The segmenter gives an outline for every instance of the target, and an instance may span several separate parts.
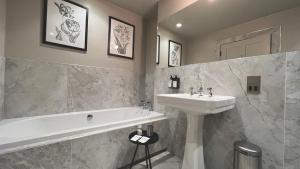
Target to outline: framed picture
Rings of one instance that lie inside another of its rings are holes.
[[[109,19],[109,27],[108,48],[108,55],[126,58],[129,59],[134,59],[134,48],[135,30],[135,26],[133,25],[118,19],[110,16]]]
[[[181,66],[182,49],[182,44],[181,44],[177,42],[175,42],[171,40],[169,40],[169,44],[168,57],[168,66],[171,67]]]
[[[68,0],[45,0],[44,13],[44,23],[43,38],[43,42],[47,44],[53,45],[86,51],[87,51],[88,22],[88,8],[81,5]]]
[[[160,35],[157,35],[157,41],[156,54],[156,64],[159,64],[160,58]]]

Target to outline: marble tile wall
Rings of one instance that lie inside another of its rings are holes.
[[[4,114],[4,84],[5,68],[5,58],[0,56],[0,121],[3,118]]]
[[[6,154],[0,156],[0,169],[115,169],[130,163],[136,146],[128,141],[128,134],[137,128],[132,127],[123,129],[77,139],[45,146],[34,148],[13,153]],[[150,147],[152,152],[159,148],[165,147],[166,141],[162,141]],[[140,158],[144,157],[144,150],[141,146],[136,158]],[[156,122],[153,126],[159,125],[164,122]]]
[[[138,105],[140,97],[139,92],[139,77],[133,72],[128,71],[121,69],[114,69],[100,68],[80,66],[68,66],[68,95],[69,111],[95,110],[97,109],[132,106]]]
[[[113,69],[72,65],[57,64],[10,58],[7,58],[6,62],[5,91],[5,118],[11,118],[41,115],[98,109],[131,106],[136,106],[139,102],[140,92],[139,94],[140,81],[135,72],[131,72],[119,69]],[[124,129],[55,144],[12,153],[0,156],[0,169],[54,169],[93,169],[97,168],[106,169],[115,169],[129,163],[133,154],[134,149],[134,145],[128,141],[128,134],[137,129],[134,127]],[[151,147],[152,152],[158,151],[168,146],[168,134],[164,128],[168,127],[166,121],[162,121],[153,123],[155,131],[161,136],[159,142]],[[142,157],[144,153],[144,149],[140,149],[137,157]]]
[[[283,169],[284,133],[285,76],[286,64],[286,54],[276,54],[272,55],[236,59],[202,64],[191,65],[175,68],[170,68],[157,70],[155,76],[155,94],[161,93],[188,92],[190,87],[199,88],[201,79],[204,83],[204,88],[212,87],[215,95],[234,95],[237,99],[237,103],[235,109],[215,115],[206,116],[204,122],[204,144],[205,164],[207,169],[232,169],[233,157],[233,143],[238,140],[245,139],[260,146],[263,151],[263,168],[274,169]],[[155,102],[155,110],[165,112],[169,117],[171,139],[174,140],[170,147],[170,151],[174,152],[177,156],[182,157],[185,139],[186,118],[184,113],[171,108],[160,105]],[[262,77],[262,90],[260,95],[248,95],[246,92],[246,82],[247,76],[252,76],[259,75]],[[181,87],[179,91],[174,91],[167,88],[168,78],[171,74],[177,74],[181,79]]]
[[[300,52],[287,53],[287,60],[286,83],[286,98],[285,121],[285,160],[284,158],[285,169],[300,169]]]
[[[60,113],[67,113],[67,100],[68,96],[67,89],[67,73],[68,67],[65,65],[45,63],[43,62],[32,62],[27,60],[6,58],[5,75],[5,90],[4,113],[4,118],[12,118],[33,116]]]
[[[4,118],[13,118],[60,113],[64,113],[74,111],[79,111],[108,108],[132,106],[138,105],[140,99],[139,88],[141,87],[139,83],[139,77],[136,73],[120,69],[114,69],[71,65],[57,64],[41,62],[34,62],[27,60],[8,58],[6,62],[5,91]]]

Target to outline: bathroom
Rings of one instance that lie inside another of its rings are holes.
[[[138,0],[0,0],[0,169],[142,169],[146,168],[165,169],[300,169],[300,113],[300,94],[300,0],[294,0],[226,0]],[[240,141],[256,148],[257,156],[246,165],[241,165],[251,157],[245,157],[244,161],[238,161],[236,145]],[[149,139],[142,143],[142,138]]]

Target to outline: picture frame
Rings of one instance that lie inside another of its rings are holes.
[[[111,16],[109,16],[109,23],[108,44],[108,55],[113,56],[129,59],[134,59],[134,55],[135,35],[135,26],[131,24]]]
[[[182,50],[182,44],[171,40],[169,40],[168,55],[168,67],[174,67],[181,66]]]
[[[159,64],[160,60],[160,35],[157,35],[157,41],[156,45],[157,43],[156,50],[156,64]]]
[[[87,51],[88,31],[88,27],[89,9],[86,7],[77,3],[73,2],[69,0],[44,0],[44,13],[43,20],[44,20],[43,27],[43,38],[42,40],[44,44],[46,44],[73,49],[84,51]]]

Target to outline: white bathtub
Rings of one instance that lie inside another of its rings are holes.
[[[130,107],[128,108],[123,108],[99,110],[79,112],[40,116],[2,120],[0,123],[0,154],[8,153],[38,146],[50,144],[73,139],[110,131],[133,126],[149,123],[166,119],[166,118],[163,114],[152,111],[143,110],[138,107]],[[87,115],[93,115],[92,119],[88,120]]]

